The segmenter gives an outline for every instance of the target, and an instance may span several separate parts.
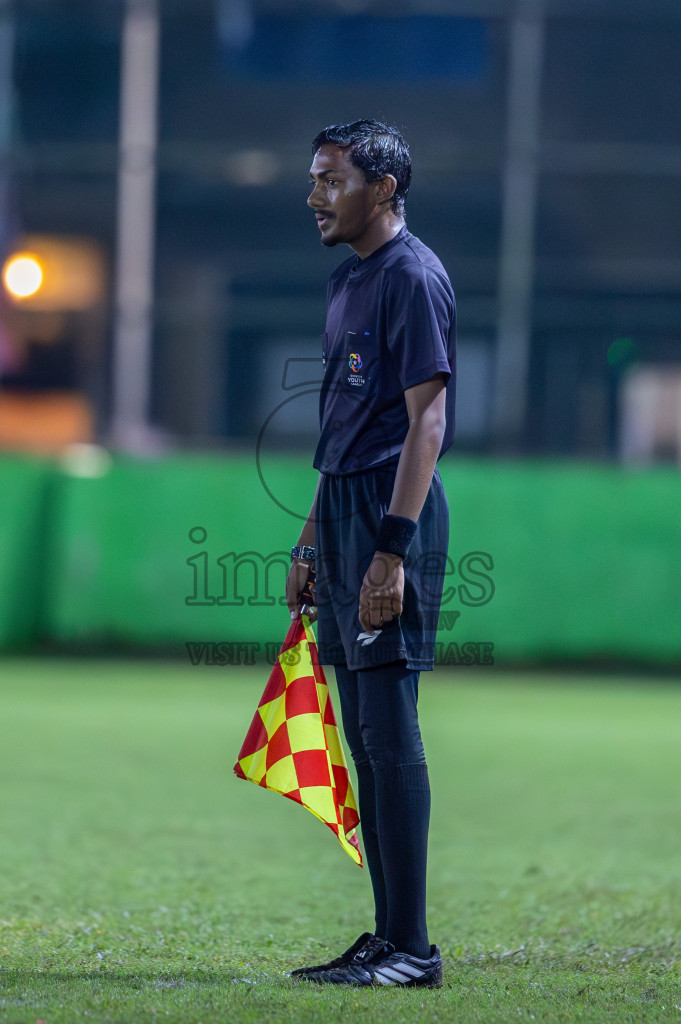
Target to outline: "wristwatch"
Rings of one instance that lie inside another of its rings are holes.
[[[305,560],[315,560],[316,551],[314,547],[306,545],[295,545],[291,551],[291,560],[298,558]]]

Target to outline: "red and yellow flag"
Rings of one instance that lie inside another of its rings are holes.
[[[234,767],[237,776],[279,793],[303,805],[334,831],[342,846],[355,862],[362,867],[362,858],[356,833],[359,818],[326,679],[318,660],[316,642],[307,615],[293,621],[285,639]]]

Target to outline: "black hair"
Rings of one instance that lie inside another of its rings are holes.
[[[372,119],[363,119],[348,124],[328,126],[317,135],[312,144],[313,156],[323,144],[330,144],[342,149],[350,149],[351,163],[361,169],[367,182],[379,180],[389,173],[396,178],[397,185],[391,200],[391,210],[402,217],[404,213],[404,207],[411,180],[411,160],[408,145],[399,130]]]

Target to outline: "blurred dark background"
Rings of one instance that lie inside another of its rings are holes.
[[[407,209],[409,229],[439,253],[456,287],[460,322],[459,451],[499,454],[516,452],[601,458],[678,459],[681,448],[681,343],[681,9],[678,2],[488,0],[336,0],[289,3],[270,0],[164,0],[159,9],[152,3],[19,1],[2,4],[2,238],[6,257],[34,237],[90,246],[99,276],[90,301],[37,308],[6,296],[0,400],[43,391],[76,392],[85,404],[88,439],[107,442],[117,415],[115,385],[117,204],[123,23],[134,9],[159,22],[160,46],[155,162],[153,292],[149,381],[139,426],[161,446],[219,447],[249,444],[282,397],[282,369],[288,357],[318,358],[327,276],[348,250],[322,250],[306,200],[311,138],[326,124],[373,115],[403,128],[412,148],[414,178]],[[315,433],[314,396],[307,397],[306,414],[274,423],[283,444]]]

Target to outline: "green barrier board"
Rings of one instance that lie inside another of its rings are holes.
[[[83,476],[64,467],[50,471],[16,461],[0,462],[4,506],[10,527],[0,550],[3,579],[0,643],[29,637],[31,626],[55,642],[163,647],[203,664],[226,665],[273,657],[289,621],[282,595],[288,557],[314,493],[316,475],[307,458],[273,457],[261,461],[245,454],[229,456],[173,456],[150,460],[117,457],[97,475]],[[438,637],[438,661],[443,664],[502,664],[595,659],[681,665],[679,580],[681,575],[681,476],[671,468],[635,469],[572,463],[502,462],[446,458],[440,466],[451,509],[450,557]],[[36,551],[46,551],[41,584],[18,610],[15,597]]]
[[[50,494],[53,474],[50,464],[40,459],[27,459],[7,455],[0,460],[0,649],[21,649],[34,640],[43,628],[44,594],[46,567],[46,547],[53,523],[49,519]]]

